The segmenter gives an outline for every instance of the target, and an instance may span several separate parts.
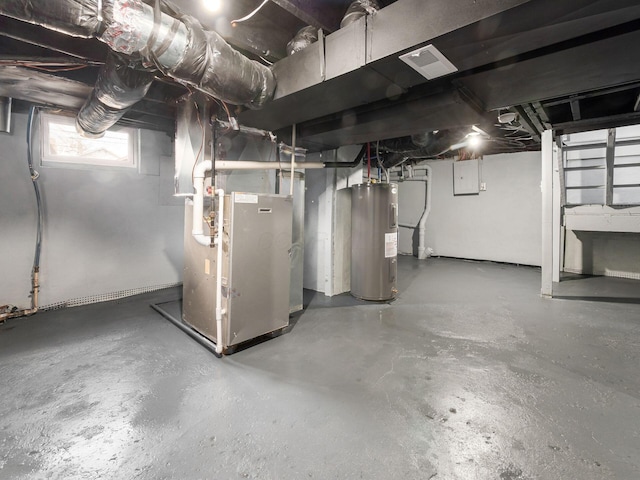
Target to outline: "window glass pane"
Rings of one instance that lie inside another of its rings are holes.
[[[134,130],[129,128],[122,128],[109,130],[100,138],[85,138],[76,131],[75,123],[73,118],[43,114],[42,122],[44,133],[43,163],[63,163],[99,166],[135,167]]]

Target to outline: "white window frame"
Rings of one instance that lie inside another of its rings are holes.
[[[129,135],[127,161],[123,161],[106,158],[93,158],[78,156],[67,156],[50,154],[49,124],[52,123],[75,126],[75,117],[45,113],[40,113],[41,143],[41,166],[47,166],[89,168],[123,169],[132,170],[137,169],[139,157],[139,130],[134,128],[114,126],[104,135],[108,135],[110,131],[125,132]]]

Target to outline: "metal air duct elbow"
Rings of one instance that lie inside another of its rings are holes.
[[[91,138],[97,138],[102,137],[105,131],[116,123],[131,107],[145,96],[154,79],[154,74],[147,71],[136,70],[129,67],[128,63],[114,54],[109,54],[106,62],[100,70],[95,87],[90,96],[80,110],[76,118],[76,127],[82,135]]]

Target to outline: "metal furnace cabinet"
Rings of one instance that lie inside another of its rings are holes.
[[[222,318],[222,339],[225,350],[257,337],[286,327],[289,323],[290,257],[292,237],[292,198],[289,196],[235,192],[225,196],[225,209],[223,225],[222,307],[225,312]],[[217,246],[208,247],[198,244],[192,237],[192,203],[187,201],[185,211],[183,302],[183,321],[206,337],[217,343],[215,311],[216,301],[216,272]]]

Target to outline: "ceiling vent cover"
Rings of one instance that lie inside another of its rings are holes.
[[[459,70],[433,45],[427,45],[411,52],[401,55],[399,58],[425,77],[430,80],[450,74]]]

